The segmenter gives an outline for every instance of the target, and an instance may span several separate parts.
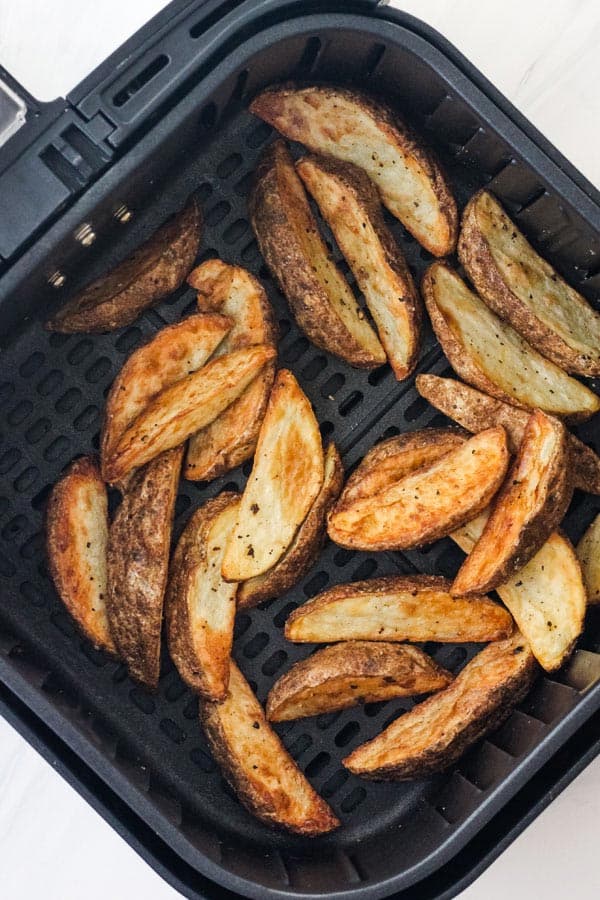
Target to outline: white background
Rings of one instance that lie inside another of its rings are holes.
[[[437,28],[477,65],[595,185],[600,184],[600,3],[596,0],[507,0],[494,3],[468,0],[413,0],[397,4]],[[172,900],[177,896],[6,723],[0,720],[0,896],[5,900],[138,900]],[[65,93],[163,5],[159,0],[0,0],[0,62],[39,99],[50,99]],[[520,900],[543,896],[548,900],[560,900],[569,895],[584,900],[600,898],[600,868],[597,861],[600,813],[600,763],[597,759],[462,896],[463,900]]]

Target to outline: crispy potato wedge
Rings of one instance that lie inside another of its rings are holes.
[[[479,294],[496,314],[511,323],[512,327],[545,357],[567,371],[588,377],[600,375],[600,316],[589,304],[582,295],[569,285],[534,249],[492,194],[483,189],[473,196],[464,210],[458,247],[461,262]]]
[[[139,348],[131,355],[115,379],[107,399],[101,443],[102,469],[106,468],[124,432],[149,404],[166,388],[181,380],[204,365],[233,326],[232,320],[216,313],[201,315],[193,315],[182,321],[161,329],[150,341]]]
[[[171,562],[168,587],[165,600],[165,611],[169,652],[183,681],[193,690],[210,700],[223,700],[227,693],[236,603],[236,585],[222,581],[220,573],[222,558],[226,541],[235,523],[240,495],[228,491],[208,501],[193,514],[181,536]]]
[[[180,286],[191,269],[199,248],[202,232],[202,218],[199,203],[192,197],[183,210],[171,218],[117,267],[88,285],[60,309],[46,325],[49,330],[67,333],[79,332],[100,333],[116,330],[133,322],[143,311],[157,303]]]
[[[426,400],[447,416],[472,433],[476,433],[490,427],[500,425],[505,428],[511,453],[516,453],[521,443],[529,417],[529,411],[512,406],[451,378],[444,378],[430,374],[417,375],[415,383],[417,390]],[[568,433],[570,462],[575,487],[589,493],[600,494],[600,459],[593,449],[585,444],[572,434]]]
[[[577,546],[576,552],[581,566],[582,574],[587,593],[588,603],[592,605],[600,604],[600,515],[598,515],[590,525]]]
[[[412,472],[433,462],[464,443],[467,439],[466,433],[461,433],[458,429],[446,428],[428,428],[420,431],[401,434],[380,442],[370,449],[347,481],[339,501],[339,509],[365,497],[371,497],[391,486]]]
[[[586,595],[580,567],[572,545],[564,535],[555,531],[532,559],[518,572],[495,590],[513,616],[520,631],[524,635],[540,665],[548,671],[555,671],[565,662],[582,630],[586,606]],[[483,532],[488,515],[486,511],[476,519],[452,533],[451,537],[466,553],[470,552]]]
[[[262,574],[273,567],[290,547],[298,530],[320,492],[324,478],[324,458],[319,427],[309,401],[291,372],[282,368],[277,374],[259,435],[253,468],[245,488],[238,512],[238,520],[227,544],[222,565],[222,574],[226,581],[243,581]]]
[[[296,163],[296,168],[305,186],[318,205],[352,271],[374,319],[380,339],[396,378],[401,381],[412,372],[418,360],[421,318],[421,302],[400,247],[384,222],[376,187],[365,172],[352,164],[325,157],[306,156]]]
[[[343,467],[336,445],[330,443],[325,453],[324,480],[317,496],[288,549],[274,566],[263,574],[250,579],[239,585],[237,591],[237,608],[251,608],[267,600],[285,593],[304,577],[316,560],[326,538],[326,519],[328,511],[339,495],[343,482]]]
[[[277,735],[268,724],[261,706],[233,659],[230,664],[228,692],[224,702],[200,700],[200,720],[206,734],[211,751],[223,774],[249,812],[267,824],[281,827],[289,831],[307,836],[313,836],[328,832],[338,827],[340,823],[326,802],[317,794],[286,750]]]
[[[422,284],[422,292],[433,328],[448,360],[459,376],[475,387],[496,398],[523,408],[538,408],[573,422],[587,419],[600,409],[600,398],[586,387],[536,351],[508,324],[495,315],[476,294],[470,291],[457,273],[444,263],[436,262],[426,271]]]
[[[249,200],[249,208],[252,225],[262,254],[270,270],[278,281],[299,326],[315,345],[340,357],[354,367],[373,368],[386,363],[386,354],[375,332],[367,320],[346,280],[332,259],[320,233],[289,151],[282,141],[277,141],[266,148],[259,162]]]
[[[46,535],[49,569],[57,591],[63,603],[83,633],[97,647],[115,655],[116,649],[109,627],[106,609],[108,521],[107,493],[97,465],[91,457],[84,457],[73,462],[53,489],[49,499],[46,516]]]
[[[453,583],[452,592],[459,596],[485,593],[495,588],[521,569],[536,554],[562,520],[570,503],[573,491],[566,430],[560,421],[536,409],[530,416],[521,444],[502,488],[493,502],[490,514],[481,537],[461,567]]]
[[[199,370],[161,391],[126,430],[119,440],[112,457],[105,464],[105,475],[110,482],[117,482],[164,451],[179,445],[203,426],[210,423],[228,406],[241,395],[246,388],[260,372],[276,355],[275,349],[267,345],[259,345],[238,350],[209,362]]]
[[[190,439],[184,470],[185,477],[191,480],[211,480],[242,464],[253,455],[275,374],[276,364],[274,360],[265,366],[239,398],[235,401],[214,420]],[[217,259],[211,259],[194,269],[187,282],[198,291],[198,306],[201,311],[219,312],[232,319],[233,327],[216,351],[216,357],[253,344],[267,344],[277,347],[277,328],[273,311],[263,287],[254,276],[243,268],[228,265]]]
[[[374,739],[358,747],[342,762],[355,775],[374,780],[405,780],[423,777],[447,769],[475,742],[499,726],[530,688],[537,671],[534,657],[521,633],[517,632],[506,640],[491,644],[478,653],[462,670],[450,686],[417,705],[397,719]]]
[[[453,679],[452,675],[417,647],[385,642],[352,641],[327,647],[298,662],[276,682],[269,692],[266,705],[266,716],[271,721],[284,721],[326,713],[366,703],[433,692],[447,687]]]
[[[161,630],[163,615],[163,602],[167,581],[172,524],[183,451],[182,446],[167,451],[137,472],[128,486],[109,530],[108,549],[108,579],[107,610],[110,629],[120,655],[128,667],[130,676],[151,688],[157,688],[160,665]]]
[[[510,460],[503,428],[492,428],[472,437],[438,459],[407,475],[377,493],[346,503],[343,494],[330,513],[328,519],[328,534],[335,543],[348,548],[374,551],[405,549],[424,545],[447,535],[461,523],[468,521],[484,509],[501,486]]]
[[[438,576],[416,575],[412,576],[391,576],[338,585],[325,591],[293,611],[288,618],[285,627],[285,637],[292,641],[322,643],[357,640],[378,641],[413,641],[460,642],[501,640],[511,634],[513,625],[511,616],[504,608],[486,597],[467,599],[453,597],[450,593],[451,581]]]
[[[438,257],[450,253],[455,247],[458,228],[458,214],[451,188],[434,154],[421,142],[396,113],[383,103],[356,91],[332,86],[310,86],[302,88],[286,85],[271,87],[255,97],[250,107],[251,112],[265,120],[289,139],[301,142],[312,151],[350,162],[365,170],[378,188],[383,203],[403,224],[426,249]]]

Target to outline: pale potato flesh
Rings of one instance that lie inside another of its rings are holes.
[[[509,461],[505,432],[502,428],[494,428],[480,433],[423,468],[411,473],[375,495],[365,497],[339,509],[335,506],[329,516],[328,533],[336,543],[361,549],[398,549],[420,546],[445,535],[473,509],[475,515],[485,508],[502,483]]]
[[[327,804],[318,796],[268,723],[261,706],[233,659],[230,665],[229,687],[225,701],[219,702],[201,701],[200,716],[211,750],[223,773],[249,811],[264,821],[281,826],[291,831],[308,835],[324,833],[339,826],[339,822]]]
[[[102,454],[103,468],[108,464],[123,433],[160,392],[203,366],[223,340],[233,324],[231,319],[216,313],[194,315],[160,330],[153,339],[133,353],[122,368],[114,382],[107,400],[102,439]]]
[[[569,655],[576,640],[582,631],[586,605],[586,594],[578,561],[572,546],[565,536],[555,531],[532,559],[518,572],[507,579],[496,591],[511,613],[539,663],[548,671],[553,671],[560,667]],[[463,551],[470,553],[483,531],[489,514],[486,512],[450,535]]]
[[[445,583],[445,579],[436,579],[433,584],[418,578],[395,579],[391,578],[361,582],[340,586],[322,594],[295,610],[288,619],[285,628],[286,638],[291,641],[320,643],[355,640],[460,642],[498,640],[512,633],[512,619],[505,609],[486,597],[467,599],[450,596],[450,583]]]
[[[580,562],[589,604],[600,604],[600,515],[598,515],[588,528],[577,546],[577,556]]]
[[[498,387],[506,397],[525,407],[536,408],[558,415],[584,414],[589,416],[600,408],[600,399],[591,391],[533,349],[512,327],[497,316],[469,289],[458,275],[444,266],[435,264],[435,302],[447,325],[466,354],[489,381]]]
[[[596,368],[600,363],[600,316],[575,289],[569,286],[535,250],[507,215],[492,195],[487,192],[481,192],[475,204],[476,219],[496,265],[508,287],[531,312],[550,329],[558,334],[564,342],[578,352],[585,355]]]
[[[134,421],[120,439],[106,473],[106,477],[111,481],[118,480],[166,450],[179,445],[200,428],[211,422],[244,391],[266,364],[274,358],[276,351],[270,346],[258,345],[253,347],[238,350],[208,363],[197,371],[160,392],[154,400]]]
[[[227,545],[222,567],[223,577],[229,581],[242,581],[260,575],[276,564],[289,547],[321,488],[324,476],[324,457],[318,425],[309,401],[291,372],[281,369],[277,375],[260,432],[253,467],[243,494],[237,522]]]
[[[264,118],[288,138],[301,142],[314,151],[353,163],[366,171],[378,188],[383,202],[417,239],[432,252],[442,255],[450,250],[453,242],[453,230],[447,214],[440,202],[431,170],[424,165],[423,152],[416,152],[414,139],[407,137],[404,126],[398,121],[395,128],[388,116],[382,116],[373,105],[364,103],[360,96],[348,91],[331,88],[308,87],[304,89],[284,91],[265,91],[254,100],[250,111]]]

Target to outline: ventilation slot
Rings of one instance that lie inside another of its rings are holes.
[[[114,106],[118,108],[123,107],[137,93],[155,77],[161,71],[169,64],[170,60],[166,54],[161,54],[150,63],[123,88],[115,94],[112,101]]]

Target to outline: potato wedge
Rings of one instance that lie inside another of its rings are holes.
[[[298,662],[275,683],[269,693],[266,705],[266,719],[277,722],[312,716],[347,708],[361,704],[433,692],[447,687],[454,677],[417,647],[385,642],[351,641],[327,647]]]
[[[469,290],[457,273],[444,263],[436,262],[426,271],[422,284],[422,292],[433,328],[448,360],[459,376],[475,387],[496,398],[523,408],[538,408],[573,422],[585,420],[600,409],[600,398],[581,383],[542,356],[521,337],[508,323],[503,321],[491,311],[479,297]]]
[[[501,486],[510,460],[503,428],[493,428],[476,435],[438,459],[407,475],[377,493],[345,504],[343,495],[330,513],[328,519],[328,534],[333,541],[344,547],[374,551],[405,549],[424,545],[447,535],[461,523],[468,521],[484,509]]]
[[[189,442],[184,471],[185,477],[191,480],[212,480],[236,467],[252,457],[255,449],[261,422],[264,415],[275,374],[276,365],[274,361],[265,366],[243,393],[211,423],[195,434]],[[195,269],[188,278],[188,283],[198,291],[198,306],[201,311],[219,312],[232,319],[233,327],[216,351],[216,358],[251,344],[267,344],[277,347],[277,328],[273,311],[262,285],[246,269],[228,265],[217,259],[210,259]]]
[[[243,581],[262,574],[275,565],[289,548],[321,489],[324,478],[324,459],[319,428],[309,401],[291,372],[282,368],[277,374],[259,435],[253,468],[245,488],[238,512],[237,524],[228,541],[222,565],[222,574],[226,581]]]
[[[528,642],[536,658],[542,667],[548,671],[555,671],[565,662],[582,630],[586,606],[586,595],[580,567],[572,545],[564,535],[555,531],[532,559],[518,572],[495,589],[514,618],[517,626]],[[470,552],[483,532],[488,515],[486,511],[476,519],[452,533],[451,537],[466,553]]]
[[[396,378],[401,381],[412,372],[418,360],[421,318],[421,302],[402,251],[384,222],[376,187],[365,172],[352,164],[325,157],[306,156],[296,163],[296,168],[305,186],[319,207],[351,269],[375,321],[379,337]]]
[[[136,350],[128,359],[114,381],[107,399],[101,443],[102,469],[106,468],[124,432],[149,404],[165,389],[201,368],[223,340],[233,324],[232,320],[216,313],[201,315],[193,315],[182,321],[162,329],[147,343]]]
[[[159,673],[163,602],[167,581],[172,524],[183,451],[182,446],[165,452],[135,474],[126,491],[109,530],[108,549],[108,579],[107,610],[110,629],[120,655],[128,667],[130,676],[151,688],[157,688]]]
[[[240,495],[228,491],[208,501],[193,514],[181,536],[171,562],[168,587],[165,600],[165,613],[169,651],[183,681],[193,690],[210,700],[223,700],[227,693],[236,603],[236,585],[224,582],[220,574],[221,562],[226,541],[235,523]]]
[[[107,492],[97,465],[91,457],[84,457],[73,462],[53,489],[48,502],[46,517],[47,554],[50,573],[61,600],[83,633],[95,647],[116,654],[116,649],[109,627],[106,609],[107,585],[107,566],[106,559],[108,536]]]
[[[450,593],[451,581],[438,576],[416,575],[412,576],[392,576],[338,585],[325,591],[293,611],[288,618],[285,627],[285,636],[289,641],[323,643],[358,640],[377,641],[400,641],[473,642],[499,640],[511,634],[513,625],[511,616],[504,608],[486,597],[467,599],[453,597]]]
[[[370,449],[358,466],[347,480],[337,506],[340,509],[360,499],[373,496],[391,486],[410,473],[433,462],[464,443],[467,439],[466,433],[461,433],[458,429],[446,428],[428,428],[419,431],[401,434],[380,442]]]
[[[459,596],[487,593],[497,587],[518,571],[536,554],[563,519],[572,497],[573,487],[566,430],[560,421],[538,410],[531,414],[520,446],[509,472],[505,483],[493,502],[490,514],[481,537],[461,567],[453,583],[452,592]]]
[[[582,295],[573,288],[538,254],[491,193],[483,189],[473,196],[464,210],[458,247],[461,262],[479,294],[496,314],[511,323],[512,327],[545,357],[568,372],[586,376],[600,375],[600,316],[589,304]]]
[[[338,827],[340,823],[326,802],[316,793],[267,722],[261,706],[233,659],[230,664],[228,694],[223,702],[200,700],[200,717],[211,751],[223,774],[249,812],[267,824],[281,827],[289,831],[306,836],[313,836],[328,832]]]
[[[117,482],[161,453],[182,443],[192,434],[215,419],[222,411],[241,395],[246,388],[260,372],[276,355],[274,348],[266,345],[259,345],[238,350],[210,362],[197,371],[160,392],[133,422],[120,438],[112,458],[105,463],[105,475],[110,482]]]
[[[451,378],[443,378],[430,374],[417,375],[415,382],[417,390],[426,400],[447,416],[472,433],[476,433],[490,427],[500,425],[506,429],[510,453],[515,453],[520,446],[529,416],[529,411],[512,406]],[[600,494],[600,459],[593,449],[585,444],[572,434],[568,433],[570,461],[575,487],[589,493]]]
[[[317,496],[288,549],[274,566],[263,574],[250,579],[239,585],[237,591],[237,608],[251,608],[267,600],[284,594],[303,578],[315,562],[326,538],[326,519],[328,511],[339,495],[343,482],[343,466],[337,449],[332,442],[325,451],[324,480]]]
[[[192,197],[183,210],[171,218],[143,244],[115,268],[91,283],[62,307],[46,325],[49,330],[67,333],[81,332],[101,333],[115,330],[130,324],[149,308],[179,287],[192,267],[199,248],[202,232],[202,217],[199,203]]]
[[[600,604],[600,515],[598,515],[590,525],[577,546],[576,552],[581,566],[583,579],[587,593],[588,603],[592,605]]]
[[[282,141],[277,141],[266,148],[259,162],[249,200],[249,208],[252,225],[265,262],[279,283],[298,325],[315,345],[340,357],[354,367],[373,368],[386,363],[386,354],[375,332],[367,320],[346,280],[331,258],[310,208],[305,192],[288,150]]]
[[[530,688],[537,671],[535,660],[523,636],[517,632],[506,640],[491,644],[478,653],[462,670],[450,686],[417,705],[397,719],[374,739],[358,747],[341,762],[354,774],[373,780],[405,780],[419,778],[447,769],[475,742],[499,726]]]
[[[302,88],[286,85],[271,87],[254,98],[249,110],[266,121],[289,139],[301,142],[312,151],[353,163],[366,171],[378,188],[383,203],[389,210],[426,249],[438,257],[451,253],[455,246],[458,228],[458,214],[451,188],[434,154],[421,142],[396,113],[383,103],[357,91],[331,86],[309,86]]]

